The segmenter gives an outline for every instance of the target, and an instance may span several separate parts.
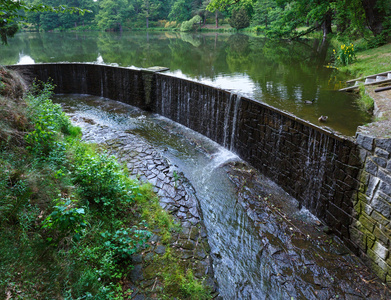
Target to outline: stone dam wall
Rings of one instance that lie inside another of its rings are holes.
[[[389,252],[391,244],[391,140],[372,137],[359,132],[355,139],[339,136],[270,106],[226,91],[199,83],[145,70],[139,70],[101,65],[74,63],[59,63],[55,64],[40,64],[9,67],[22,73],[26,78],[47,81],[50,77],[57,86],[55,92],[60,93],[90,94],[117,100],[164,116],[206,136],[235,153],[272,179],[330,227],[354,253],[360,256],[376,273],[384,281],[391,285],[391,258]]]

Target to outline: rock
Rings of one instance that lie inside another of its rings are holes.
[[[194,250],[195,246],[195,243],[193,241],[189,240],[182,242],[181,245],[183,249],[190,250]]]
[[[158,245],[155,250],[154,252],[161,255],[165,253],[166,251],[166,247],[162,245]]]
[[[196,241],[198,239],[199,235],[199,229],[196,227],[192,227],[190,232],[190,236],[189,236],[191,240]]]
[[[153,264],[149,264],[151,265],[148,265],[145,269],[143,273],[144,278],[148,280],[148,279],[152,279],[152,278],[156,277],[156,269],[154,265]]]
[[[131,271],[129,275],[130,280],[134,282],[136,282],[144,279],[142,269],[142,265],[140,264],[136,264],[138,265],[134,265],[134,267]]]

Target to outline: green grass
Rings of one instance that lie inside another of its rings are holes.
[[[356,53],[357,58],[355,62],[347,66],[341,67],[339,68],[341,72],[349,73],[354,77],[358,77],[371,75],[391,70],[391,43],[380,47],[363,51]]]
[[[373,112],[374,106],[374,100],[365,92],[365,88],[363,84],[362,86],[361,84],[359,92],[360,97],[357,98],[357,101],[356,101],[359,106],[361,110],[371,113]]]

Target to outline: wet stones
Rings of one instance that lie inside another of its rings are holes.
[[[228,172],[238,191],[238,200],[256,226],[264,248],[257,254],[257,258],[262,262],[263,271],[270,280],[272,286],[284,285],[285,298],[326,299],[335,299],[335,295],[344,295],[345,299],[382,299],[391,298],[391,294],[374,275],[363,264],[358,258],[351,254],[339,239],[323,232],[319,222],[303,221],[295,216],[297,212],[283,205],[289,199],[274,199],[269,192],[266,179],[260,174],[251,175],[253,183],[250,189],[248,185],[249,177],[248,166],[237,166],[233,165]],[[379,263],[389,257],[389,250],[373,234],[369,247],[371,257],[376,257]],[[376,225],[367,218],[361,218],[363,227],[370,227],[373,233]],[[353,238],[362,236],[360,231],[356,230]]]

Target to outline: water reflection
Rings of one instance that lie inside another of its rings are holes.
[[[162,66],[170,68],[170,73],[182,77],[196,80],[240,93],[290,112],[300,117],[320,125],[317,120],[320,115],[330,116],[327,126],[348,135],[354,135],[357,126],[370,122],[370,116],[359,111],[352,95],[334,92],[334,87],[341,79],[334,69],[325,68],[332,51],[326,41],[314,40],[295,42],[276,41],[240,34],[188,34],[172,32],[158,33],[133,32],[119,33],[88,32],[84,33],[20,33],[9,41],[9,46],[0,48],[0,64],[17,64],[20,60],[20,53],[29,57],[37,63],[65,61],[76,62],[94,62],[144,68],[155,66]],[[306,105],[305,100],[315,99],[314,105]]]

